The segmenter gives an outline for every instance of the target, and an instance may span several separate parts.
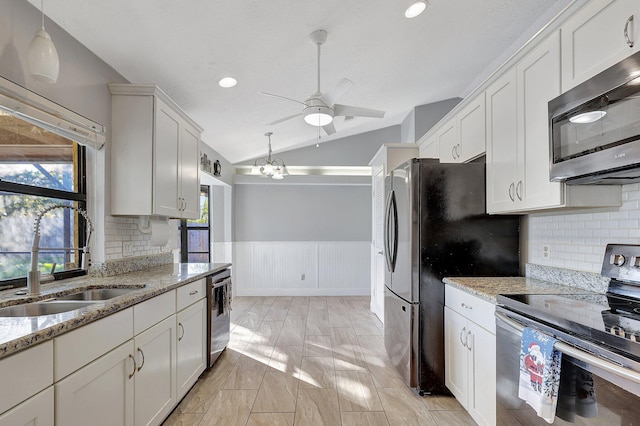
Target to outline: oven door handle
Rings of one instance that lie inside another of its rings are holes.
[[[585,363],[601,368],[601,369],[617,376],[622,377],[635,383],[640,384],[640,375],[634,371],[592,355],[560,341],[556,341],[554,347],[561,352]],[[496,317],[521,335],[525,327],[525,326],[502,313],[496,311],[495,315]]]

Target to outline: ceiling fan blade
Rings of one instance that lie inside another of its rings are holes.
[[[343,78],[334,88],[328,91],[319,98],[328,106],[331,106],[337,101],[349,90],[355,85],[350,79]]]
[[[337,132],[334,125],[332,121],[331,123],[327,124],[328,125],[323,126],[323,130],[328,134],[326,135],[331,135]]]
[[[271,126],[277,124],[302,115],[304,113],[298,113],[296,114],[282,118],[266,124],[267,126]]]
[[[346,105],[336,104],[333,108],[334,112],[334,116],[345,116],[362,117],[383,118],[385,113],[384,111],[377,110]]]
[[[279,95],[265,92],[258,92],[261,94],[267,96],[274,97],[278,98],[295,102],[300,104],[305,105],[304,102],[299,101],[294,99]]]

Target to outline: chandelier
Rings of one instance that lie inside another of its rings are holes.
[[[260,175],[265,178],[270,177],[273,179],[280,180],[284,178],[284,176],[289,175],[287,168],[283,160],[278,158],[272,159],[272,151],[270,138],[273,132],[268,132],[264,135],[268,137],[268,157],[255,160],[251,170],[251,175]]]

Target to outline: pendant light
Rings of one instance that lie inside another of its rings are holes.
[[[44,0],[41,0],[42,21],[41,28],[37,31],[35,36],[31,42],[28,49],[28,65],[31,76],[37,80],[48,83],[56,83],[59,73],[59,57],[55,46],[49,35],[45,30],[44,23],[44,19],[45,15],[43,6]]]
[[[273,132],[268,132],[264,135],[268,137],[268,157],[255,161],[250,174],[261,176],[266,178],[271,177],[272,179],[281,180],[289,174],[288,170],[283,160],[278,158],[273,159],[272,156],[271,142],[270,138]]]

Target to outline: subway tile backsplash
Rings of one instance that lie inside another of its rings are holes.
[[[608,243],[631,244],[640,244],[640,183],[622,186],[622,205],[615,209],[597,209],[556,213],[537,213],[529,216],[528,225],[528,263],[551,266],[580,271],[600,273],[605,247]]]

